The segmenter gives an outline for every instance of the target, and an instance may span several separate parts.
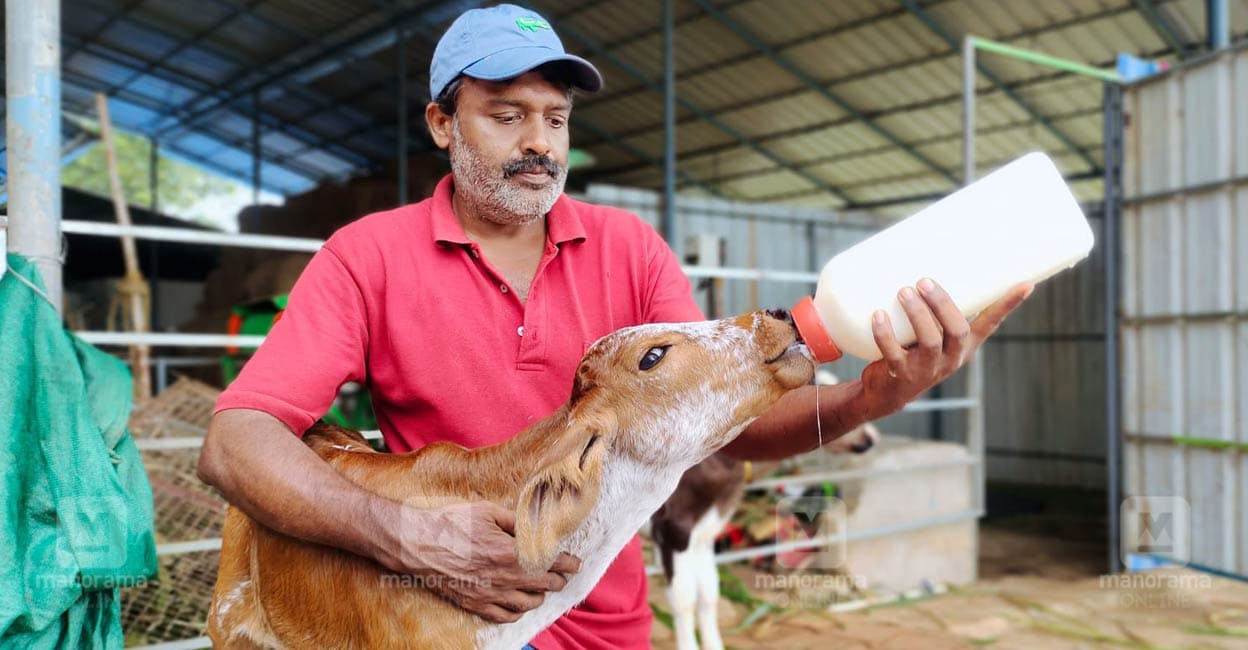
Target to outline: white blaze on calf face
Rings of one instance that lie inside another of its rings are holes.
[[[614,412],[618,421],[613,448],[650,465],[694,464],[729,441],[762,412],[757,406],[796,386],[789,375],[808,379],[813,366],[790,325],[757,312],[737,319],[679,324],[652,324],[623,329],[599,340],[589,350],[577,376],[578,400],[604,400],[592,406]],[[767,364],[792,347],[803,359],[794,363]],[[642,368],[642,360],[650,351],[658,351],[662,359],[647,370]]]

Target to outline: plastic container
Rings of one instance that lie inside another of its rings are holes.
[[[896,294],[902,287],[915,285],[928,276],[945,289],[963,314],[969,318],[1005,295],[1011,287],[1026,281],[1040,282],[1088,257],[1093,245],[1093,233],[1072,192],[1048,156],[1031,152],[832,258],[823,268],[814,296],[804,298],[791,310],[798,329],[818,363],[839,359],[844,352],[871,362],[882,357],[872,333],[871,320],[875,310],[888,311],[897,339],[902,346],[914,343],[916,336]]]

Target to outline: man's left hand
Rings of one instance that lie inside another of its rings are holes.
[[[899,298],[917,336],[914,345],[904,348],[896,340],[890,319],[885,311],[876,312],[872,323],[874,338],[884,357],[869,365],[862,374],[863,397],[868,420],[877,419],[895,412],[922,393],[950,376],[968,362],[987,338],[998,328],[1005,318],[1031,294],[1035,285],[1026,283],[1015,286],[1001,299],[981,312],[973,323],[969,323],[945,291],[929,278],[918,282],[918,290],[908,287],[901,290]]]

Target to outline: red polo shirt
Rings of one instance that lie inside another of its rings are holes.
[[[592,341],[619,328],[645,323],[694,321],[703,318],[673,252],[651,227],[629,212],[560,197],[547,217],[547,243],[525,305],[464,232],[452,210],[450,175],[439,183],[431,199],[359,219],[336,232],[313,258],[293,288],[285,313],[239,376],[219,398],[216,409],[247,408],[271,413],[299,435],[327,411],[340,386],[347,381],[366,381],[384,439],[392,452],[406,452],[443,439],[471,448],[502,442],[557,409],[569,397],[577,364]],[[633,537],[585,601],[532,641],[539,648],[649,648],[651,618],[639,538]]]

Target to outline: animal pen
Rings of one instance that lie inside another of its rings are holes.
[[[666,233],[712,318],[760,308],[789,306],[812,291],[823,261],[877,231],[880,223],[866,216],[781,205],[744,204],[718,199],[674,198],[674,218],[663,218],[664,197],[655,192],[591,184],[584,199],[633,211]],[[122,592],[127,638],[140,648],[183,648],[208,647],[202,632],[216,569],[224,502],[194,478],[194,466],[214,394],[204,386],[184,380],[173,385],[135,414],[134,432],[155,493],[161,574],[157,581]],[[868,483],[879,477],[913,486],[939,480],[957,496],[855,529],[854,522],[830,536],[801,539],[719,553],[717,563],[737,562],[796,550],[895,538],[909,544],[934,530],[956,541],[937,545],[954,569],[954,582],[974,581],[978,519],[984,514],[985,434],[981,381],[973,370],[944,384],[939,392],[907,405],[905,412],[882,425],[883,432],[916,439],[947,439],[947,447],[934,456],[881,467],[837,467],[817,455],[802,461],[803,473],[781,479],[758,478],[750,487],[767,490],[782,486]],[[217,234],[179,229],[66,221],[60,226],[65,233],[283,251],[314,252],[322,245],[319,240],[247,234]],[[176,333],[131,333],[80,331],[81,339],[100,346],[150,345],[159,348],[212,348],[259,345],[263,337]],[[843,378],[857,377],[865,365],[851,358],[834,364],[834,371]],[[910,584],[888,586],[901,590],[948,579],[909,571]]]
[[[750,488],[760,491],[835,483],[843,495],[865,485],[949,486],[952,493],[873,520],[852,518],[832,535],[722,551],[715,561],[726,564],[836,543],[906,544],[927,534],[949,544],[938,547],[956,575],[935,576],[905,565],[906,584],[888,583],[893,591],[975,579],[980,519],[987,509],[986,480],[1010,480],[1041,485],[1107,487],[1108,566],[1115,571],[1140,530],[1130,517],[1171,507],[1150,498],[1171,495],[1190,506],[1192,545],[1126,556],[1134,563],[1183,563],[1242,578],[1248,571],[1248,373],[1243,357],[1248,334],[1248,130],[1248,109],[1234,100],[1248,89],[1248,55],[1240,45],[1132,84],[1102,70],[972,37],[959,40],[939,25],[924,23],[963,56],[963,172],[957,182],[975,178],[977,152],[995,162],[1018,153],[1000,124],[975,125],[975,104],[1000,81],[981,69],[983,53],[1097,78],[1064,78],[1071,110],[1096,111],[1103,117],[1103,170],[1069,179],[1103,184],[1104,201],[1084,203],[1098,241],[1091,260],[1041,286],[1035,297],[990,340],[973,365],[878,425],[903,448],[921,451],[881,465],[850,463],[813,453],[797,461],[801,473],[780,478],[756,477]],[[665,192],[591,183],[582,198],[636,212],[662,232],[680,259],[709,318],[758,308],[787,307],[812,292],[822,263],[882,227],[865,209],[845,211],[676,195],[677,183],[693,183],[676,168],[674,73],[672,60],[665,57],[663,84],[647,79],[616,58],[612,63],[662,93],[666,106],[662,161],[638,156],[648,166],[665,161]],[[122,591],[128,647],[208,648],[203,629],[216,568],[225,502],[195,478],[194,467],[216,391],[182,378],[138,409],[130,422],[154,491],[161,576],[150,584]],[[30,151],[10,152],[8,224],[0,223],[0,241],[38,261],[51,288],[59,290],[60,233],[287,252],[315,253],[318,239],[61,220],[55,171],[60,164],[58,112],[16,102],[10,89],[7,125],[10,143],[26,138]],[[171,350],[256,347],[264,337],[205,333],[133,333],[82,331],[81,339],[107,348],[142,345]],[[8,39],[16,32],[54,50],[59,43],[56,14],[43,2],[24,0],[6,3]],[[23,69],[35,87],[61,89],[56,73],[41,62],[8,56],[10,88]],[[365,47],[428,39],[403,25],[370,29],[350,45]],[[228,106],[261,99],[265,82],[226,94],[203,91],[206,101]],[[297,140],[302,134],[270,117],[255,115],[250,145],[260,152],[261,126]],[[858,377],[864,364],[847,357],[831,367],[843,380]],[[328,58],[291,68],[304,73],[351,51],[344,44]],[[902,1],[903,12],[922,20],[929,15],[918,2]],[[592,53],[613,56],[579,34],[571,39]],[[669,56],[674,19],[667,14],[663,29]],[[405,127],[398,134],[399,160],[410,148]],[[259,186],[263,168],[258,154],[250,177]],[[399,167],[400,195],[407,191],[406,164]],[[200,109],[188,118],[203,123],[213,112]],[[1088,158],[1086,148],[1073,147],[1070,159]],[[1123,497],[1132,497],[1135,510],[1122,510]],[[1042,132],[1063,133],[1043,119]],[[410,92],[400,76],[400,102]],[[588,126],[609,142],[611,133]]]
[[[894,539],[912,549],[921,535],[934,533],[955,540],[938,544],[954,574],[933,579],[907,565],[908,584],[889,583],[888,588],[897,592],[944,581],[974,581],[978,534],[976,522],[985,513],[985,454],[998,454],[998,477],[1018,474],[1008,461],[1029,460],[1038,480],[1075,476],[1075,484],[1103,482],[1105,475],[1070,472],[1096,460],[1074,454],[1013,449],[1011,445],[1029,443],[1027,435],[1015,440],[1008,435],[1021,415],[1036,414],[1037,402],[1010,403],[1007,387],[1022,384],[1052,399],[1098,386],[1106,400],[1106,427],[1113,411],[1113,370],[1106,356],[1106,331],[1113,331],[1113,309],[1102,309],[1105,286],[1113,286],[1112,267],[1105,264],[1104,215],[1114,211],[1113,195],[1102,205],[1085,205],[1099,241],[1091,261],[1043,286],[1040,295],[1053,314],[1025,313],[1008,323],[973,366],[880,425],[884,433],[912,440],[944,440],[948,446],[927,458],[881,467],[850,466],[813,454],[796,462],[802,473],[781,478],[757,477],[749,487],[756,490],[833,483],[844,486],[861,485],[883,477],[909,485],[962,483],[966,494],[857,529],[853,520],[830,536],[794,540],[720,552],[716,563],[738,562],[803,549]],[[664,195],[652,191],[592,184],[581,199],[630,210],[663,231],[679,257],[709,318],[761,308],[788,306],[813,291],[822,262],[880,229],[880,222],[866,215],[781,205],[744,204],[719,199],[676,196],[674,218],[664,219]],[[207,639],[200,634],[215,572],[222,501],[202,486],[193,486],[193,461],[202,438],[209,393],[192,382],[179,382],[138,421],[150,424],[135,429],[156,490],[162,576],[175,584],[154,583],[125,594],[127,619],[140,628],[127,631],[145,647],[206,647]],[[285,251],[313,252],[321,246],[318,240],[258,235],[222,235],[155,227],[132,227],[65,221],[64,232],[114,237],[129,234],[140,238]],[[135,334],[82,331],[82,338],[97,345],[119,346],[145,342],[156,346],[215,348],[227,345],[256,346],[263,337],[210,334]],[[1116,83],[1108,83],[1105,91],[1107,128],[1119,125]],[[831,367],[842,378],[858,377],[865,364],[847,357]],[[966,102],[967,151],[974,151],[973,101]],[[1068,350],[1055,356],[1069,365],[1054,367],[1035,360],[1054,354],[1037,343]],[[965,56],[968,88],[974,88],[974,47],[968,45]],[[1061,375],[1101,378],[1063,386]],[[986,388],[977,376],[985,365],[996,380]],[[1106,161],[1111,161],[1116,140],[1107,136]],[[995,449],[988,453],[985,438],[996,439]],[[1109,553],[1113,563],[1119,556],[1116,545]],[[1116,470],[1111,459],[1107,471],[1111,479]],[[1052,468],[1036,470],[1037,459]],[[1048,376],[1037,381],[1034,375],[1047,370]],[[176,415],[198,412],[198,419]],[[1109,449],[1115,436],[1104,436]]]

